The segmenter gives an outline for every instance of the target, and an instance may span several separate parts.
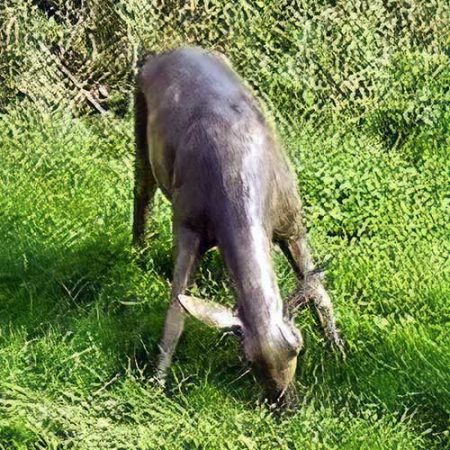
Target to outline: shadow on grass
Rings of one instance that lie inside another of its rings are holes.
[[[158,353],[158,345],[168,304],[172,266],[172,252],[154,238],[142,258],[132,250],[127,236],[112,242],[107,238],[90,239],[71,248],[55,245],[39,244],[35,242],[27,248],[22,242],[7,242],[9,251],[0,248],[0,325],[8,334],[20,330],[25,333],[27,340],[44,337],[50,330],[57,331],[62,337],[68,333],[78,336],[79,340],[93,336],[96,341],[105,351],[116,354],[117,365],[111,370],[143,369],[149,378],[153,373],[155,361]],[[220,285],[223,273],[223,266],[216,254],[205,255],[198,278],[200,289],[207,289],[208,284]],[[201,342],[212,334],[210,330],[194,330],[188,335]],[[182,357],[185,337],[183,336],[177,356]],[[210,282],[202,281],[206,272]],[[192,354],[200,350],[192,348]]]
[[[57,330],[62,337],[71,331],[84,348],[93,340],[103,352],[113,356],[105,366],[111,376],[131,370],[146,379],[153,377],[158,345],[169,297],[169,280],[172,264],[171,251],[154,240],[147,251],[145,271],[138,266],[136,255],[129,248],[128,237],[124,236],[114,241],[96,238],[72,248],[37,246],[13,258],[5,252],[0,253],[1,326],[7,331],[25,329],[28,340],[44,336],[50,330]],[[439,401],[440,384],[436,379],[423,383],[420,373],[429,373],[432,368],[427,361],[415,360],[416,355],[424,354],[434,356],[435,348],[422,340],[415,342],[413,335],[376,330],[366,319],[364,325],[343,323],[353,347],[345,364],[326,349],[312,315],[305,312],[298,320],[306,335],[306,350],[300,359],[298,375],[300,402],[320,401],[335,409],[347,406],[357,415],[361,407],[368,402],[380,405],[380,414],[387,410],[402,416],[405,411],[417,409],[415,419],[439,432],[446,430],[446,406]],[[168,395],[204,395],[198,390],[207,385],[225,393],[252,407],[261,396],[261,391],[251,372],[245,373],[248,367],[240,362],[238,343],[231,337],[221,340],[221,335],[192,320],[187,320],[186,330],[178,347],[168,387]],[[199,271],[197,289],[213,297],[230,294],[224,291],[224,268],[220,257],[214,252],[206,254]],[[364,344],[356,344],[362,337]]]

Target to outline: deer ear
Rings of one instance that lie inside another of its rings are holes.
[[[242,329],[242,323],[239,317],[236,316],[231,309],[217,303],[200,299],[195,297],[183,295],[179,295],[178,300],[184,310],[207,325],[213,327],[221,329]]]
[[[286,347],[293,356],[296,356],[303,345],[303,339],[300,332],[293,323],[286,323],[278,327],[281,335],[283,337]]]

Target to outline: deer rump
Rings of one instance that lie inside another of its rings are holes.
[[[234,330],[240,336],[245,355],[259,370],[270,397],[281,398],[294,376],[298,352],[303,344],[300,332],[285,315],[270,256],[271,242],[278,242],[293,266],[299,278],[314,299],[322,325],[330,338],[340,346],[340,339],[335,326],[331,302],[318,276],[305,277],[315,269],[302,227],[301,205],[295,176],[256,100],[222,55],[197,48],[184,48],[147,58],[138,75],[135,104],[136,160],[133,238],[136,245],[142,245],[150,202],[158,186],[172,203],[175,252],[175,264],[170,304],[161,341],[157,377],[164,380],[188,313],[212,326]],[[222,254],[236,291],[237,309],[232,311],[219,304],[184,295],[195,267],[204,252],[216,245]]]

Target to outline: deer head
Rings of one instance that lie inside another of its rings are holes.
[[[244,318],[240,316],[239,311],[234,311],[220,304],[190,296],[179,295],[178,300],[185,311],[208,326],[224,330],[230,330],[240,338],[241,344],[245,357],[255,368],[265,386],[268,398],[273,402],[279,401],[284,395],[293,379],[296,370],[297,356],[303,345],[303,340],[300,332],[295,326],[293,322],[286,318],[272,321],[265,326],[256,328],[247,323]]]

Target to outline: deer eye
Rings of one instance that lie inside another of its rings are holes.
[[[295,328],[292,331],[292,333],[296,342],[295,346],[297,350],[300,350],[302,348],[303,344],[303,339],[301,334],[300,331]]]
[[[241,326],[233,326],[232,328],[231,326],[231,331],[233,334],[235,336],[241,340],[244,338],[244,334],[243,330]]]

